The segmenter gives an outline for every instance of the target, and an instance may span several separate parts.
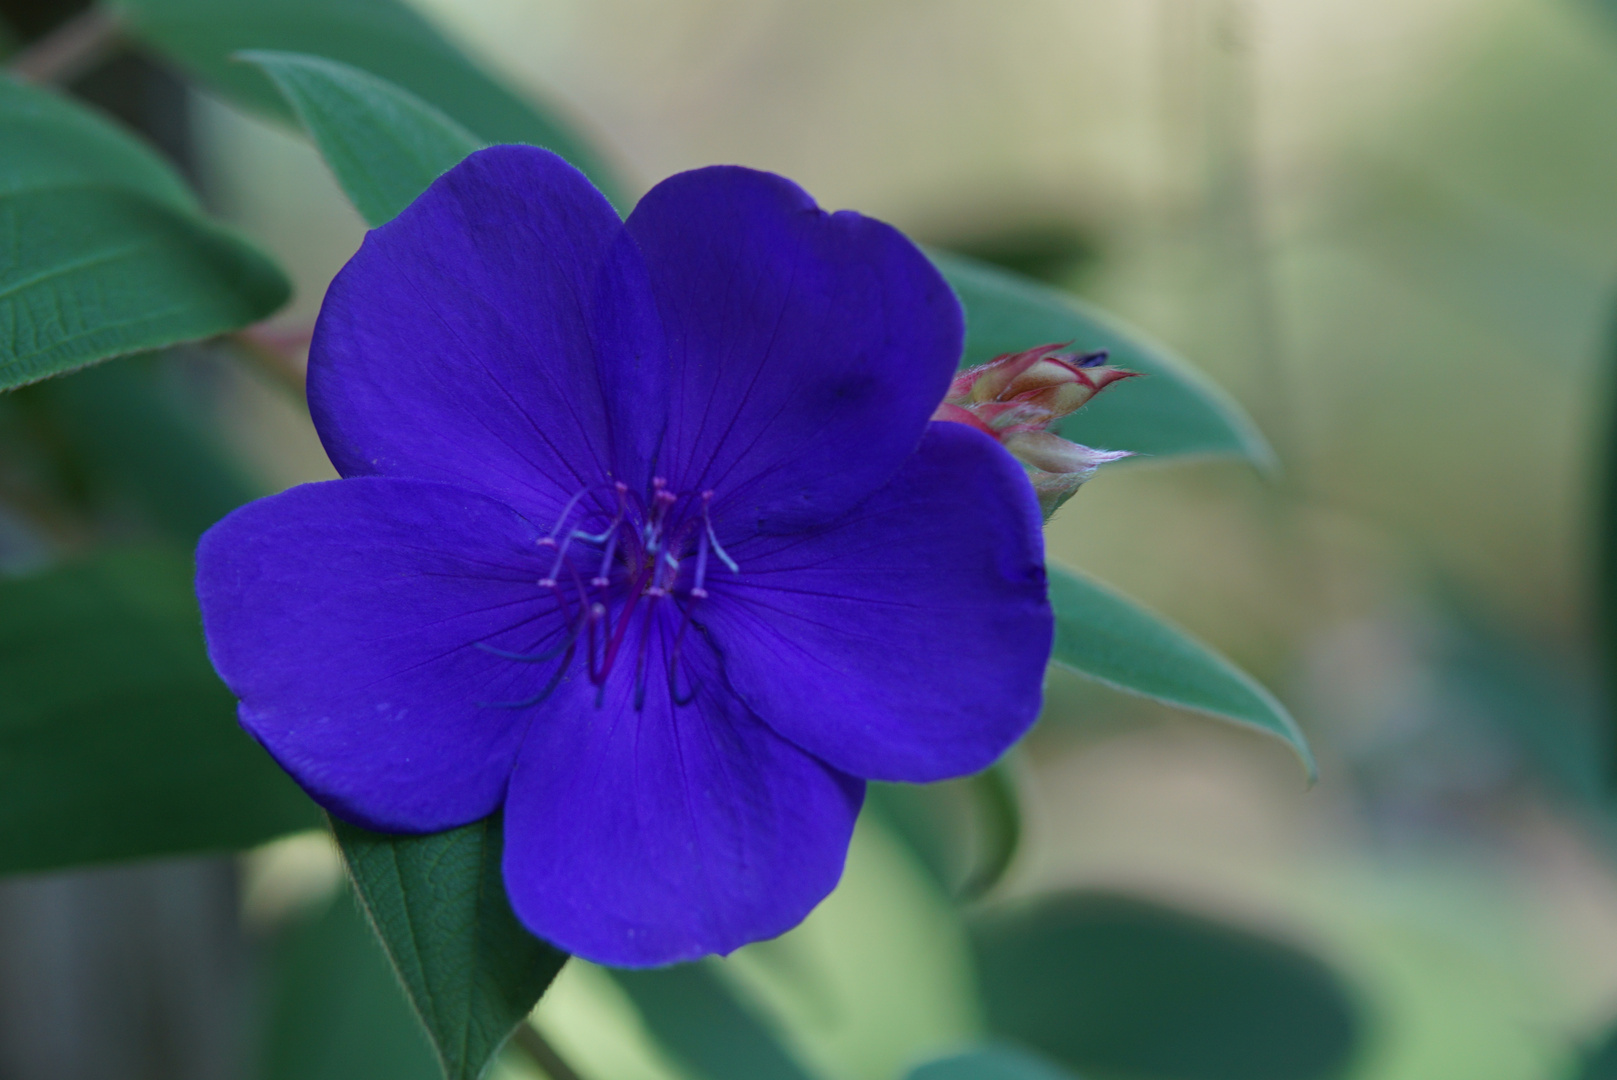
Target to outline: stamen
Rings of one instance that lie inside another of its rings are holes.
[[[687,604],[682,611],[682,617],[669,653],[667,665],[668,687],[671,701],[679,708],[689,704],[695,699],[697,688],[694,682],[690,682],[689,694],[681,694],[678,684],[678,677],[682,659],[682,646],[684,637],[691,622],[691,612],[694,604]]]
[[[642,621],[639,646],[637,653],[634,677],[634,690],[633,707],[637,712],[643,710],[646,692],[646,669],[648,665],[651,629],[654,624],[652,615],[655,610],[655,598],[648,603],[646,615]]]
[[[676,652],[670,655],[668,666],[668,678],[670,698],[675,706],[680,707],[688,705],[695,700],[698,688],[692,682],[687,693],[682,694],[678,687],[678,678],[680,666],[680,654]]]
[[[704,523],[708,540],[711,544],[714,552],[732,573],[739,573],[739,565],[727,554],[718,540],[714,530],[709,510],[714,493],[710,490],[702,492],[702,504]]]
[[[588,673],[591,681],[599,685],[601,680],[596,663],[596,646],[597,628],[606,612],[604,604],[597,602],[590,605],[584,618],[587,635],[587,651],[586,656]]]
[[[576,530],[569,533],[558,546],[552,538],[547,538],[541,542],[541,546],[557,546],[557,553],[556,558],[548,574],[537,583],[543,588],[554,588],[557,584],[557,573],[566,561],[567,550],[573,539],[580,535]]]
[[[570,642],[566,650],[566,655],[543,689],[538,693],[524,700],[511,702],[479,702],[479,707],[504,708],[514,709],[530,707],[544,701],[556,690],[563,678],[570,664],[573,648]]]
[[[611,583],[609,574],[618,543],[621,525],[627,513],[627,486],[619,480],[615,486],[618,497],[619,509],[607,531],[611,534],[606,540],[599,571],[591,584],[598,588],[605,588]]]
[[[600,520],[603,499],[583,508],[584,496],[603,488],[600,484],[576,493],[565,505],[552,531],[537,543],[554,551],[553,562],[539,586],[550,590],[564,629],[546,648],[520,653],[479,642],[478,649],[515,663],[557,663],[544,691],[524,701],[484,703],[495,707],[520,708],[538,703],[555,691],[582,649],[583,665],[601,707],[606,701],[606,684],[632,636],[636,636],[632,676],[632,700],[637,711],[644,708],[651,667],[662,645],[668,692],[676,707],[693,703],[701,688],[684,656],[685,640],[692,631],[694,609],[711,596],[706,583],[715,559],[733,574],[741,570],[719,540],[712,510],[714,491],[695,493],[675,493],[661,476],[652,478],[649,492],[638,494],[620,481],[611,482],[617,504],[610,520]],[[575,541],[600,546],[600,550],[570,558]],[[682,582],[683,565],[695,554],[694,575]],[[663,615],[658,601],[666,597],[678,611]],[[578,564],[597,558],[594,576]],[[585,528],[594,520],[604,527],[594,533]]]
[[[577,635],[569,628],[566,639],[553,649],[535,653],[516,653],[497,648],[482,642],[474,643],[474,647],[501,658],[524,663],[535,663],[553,659],[572,647]]]
[[[598,588],[606,588],[610,583],[609,573],[616,550],[619,532],[615,527],[603,550],[603,557],[596,577],[592,579],[591,584]]]
[[[596,489],[593,485],[582,489],[569,499],[548,536],[539,541],[540,546],[554,546],[556,542],[556,537],[561,534],[572,512],[585,495]]]
[[[697,599],[705,599],[708,595],[704,587],[709,547],[707,530],[703,530],[698,539],[697,561],[694,576],[693,586],[690,592],[690,596]]]
[[[647,590],[647,595],[654,597],[669,595],[676,584],[681,563],[679,559],[673,556],[672,551],[665,549],[653,565],[651,583]],[[663,573],[666,567],[668,574]]]

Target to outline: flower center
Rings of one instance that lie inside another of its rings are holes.
[[[549,534],[538,542],[547,571],[536,585],[555,604],[565,630],[560,644],[537,653],[512,653],[481,643],[480,648],[513,661],[557,664],[545,688],[528,700],[492,704],[518,708],[539,703],[555,690],[581,651],[589,680],[598,688],[597,705],[603,701],[607,679],[626,657],[633,656],[635,709],[643,707],[651,656],[661,653],[671,698],[680,706],[693,700],[696,689],[681,658],[695,607],[708,596],[709,579],[721,566],[733,574],[740,570],[717,538],[712,519],[713,491],[675,492],[658,476],[646,493],[637,493],[621,482],[584,489],[569,499]],[[656,641],[672,627],[672,641]]]

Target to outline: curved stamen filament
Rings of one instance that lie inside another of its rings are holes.
[[[596,664],[596,647],[597,629],[608,614],[604,604],[597,602],[590,605],[584,618],[587,634],[587,651],[586,655],[587,667],[590,680],[597,685],[602,685],[603,679]]]
[[[627,513],[627,486],[620,481],[614,485],[618,498],[618,512],[605,532],[605,545],[598,573],[591,583],[598,588],[606,588],[610,583],[610,571],[617,548],[621,525]]]
[[[570,640],[565,650],[565,656],[542,690],[527,699],[510,702],[478,702],[481,707],[506,708],[523,708],[538,704],[550,696],[560,684],[570,664],[573,652],[573,644]]]
[[[556,547],[557,551],[555,559],[550,570],[545,577],[540,579],[538,583],[541,587],[554,588],[558,582],[557,575],[562,567],[566,562],[567,551],[572,541],[579,534],[575,531],[570,533],[558,544],[551,536],[540,541],[540,546]]]
[[[556,541],[556,537],[561,534],[575,509],[585,496],[595,490],[598,484],[583,488],[573,495],[567,502],[548,536],[539,542],[541,546],[553,546]]]
[[[592,682],[598,686],[602,685],[613,667],[626,635],[633,621],[633,616],[638,606],[644,580],[644,576],[629,590],[627,599],[615,625],[610,627],[610,636],[605,638],[598,665],[594,645],[594,630],[597,623],[604,624],[609,623],[607,608],[599,602],[592,605],[590,611],[590,628],[589,675]]]
[[[592,579],[591,584],[598,588],[605,589],[610,583],[610,572],[613,558],[616,553],[619,531],[614,524],[609,537],[603,549],[603,556],[596,576]]]
[[[550,592],[563,628],[543,649],[519,653],[480,643],[478,649],[514,663],[556,663],[543,691],[524,701],[486,703],[498,707],[518,708],[544,701],[559,686],[579,654],[600,706],[606,702],[606,683],[626,649],[634,651],[633,671],[621,675],[632,680],[631,699],[636,710],[643,708],[654,662],[664,664],[669,698],[678,707],[693,702],[701,688],[684,653],[697,606],[710,600],[709,577],[719,563],[736,575],[741,569],[719,540],[713,513],[714,491],[674,493],[664,477],[653,477],[648,491],[636,492],[620,481],[611,481],[615,508],[604,497],[585,499],[607,485],[588,486],[567,501],[549,534],[537,543],[553,552],[548,573],[538,584]],[[687,575],[683,565],[694,556],[694,569]]]
[[[639,645],[637,652],[634,676],[634,689],[633,706],[636,711],[643,710],[646,692],[646,671],[649,661],[651,633],[655,624],[653,616],[655,609],[657,597],[653,596],[648,602],[646,614],[642,620]]]
[[[475,648],[501,658],[524,663],[536,663],[556,658],[571,648],[576,638],[576,633],[573,627],[569,626],[564,641],[552,649],[534,653],[520,653],[503,650],[482,642],[474,643]]]
[[[690,703],[695,699],[697,688],[693,681],[689,682],[689,693],[682,694],[679,688],[679,671],[681,667],[683,642],[692,618],[692,614],[695,604],[694,600],[683,607],[679,626],[675,633],[674,640],[670,648],[667,664],[668,688],[671,700],[676,706],[681,707]]]
[[[711,545],[714,552],[732,573],[739,573],[740,567],[728,554],[721,545],[715,533],[710,511],[711,504],[714,493],[710,490],[702,492],[702,508],[704,528],[707,540]]]
[[[705,582],[709,550],[709,540],[712,533],[708,510],[712,495],[711,491],[703,493],[703,509],[704,527],[699,531],[697,557],[693,585],[691,592],[692,597],[699,599],[706,598]]]

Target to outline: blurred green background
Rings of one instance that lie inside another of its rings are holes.
[[[1224,648],[1292,704],[1320,753],[1323,781],[1309,792],[1278,745],[1054,675],[1046,718],[1025,755],[1035,791],[1030,841],[999,900],[1060,885],[1144,894],[1300,943],[1338,969],[1363,1007],[1369,1042],[1350,1075],[1368,1080],[1524,1080],[1573,1074],[1576,1054],[1617,1016],[1617,882],[1597,794],[1603,769],[1594,642],[1595,549],[1617,293],[1617,17],[1577,0],[1020,0],[989,5],[958,0],[434,0],[423,8],[489,65],[571,111],[641,188],[678,169],[727,160],[787,173],[828,206],[861,208],[929,241],[1033,271],[1121,313],[1198,363],[1251,409],[1282,456],[1283,475],[1269,480],[1230,462],[1157,470],[1147,461],[1106,470],[1051,524],[1051,554],[1116,584]],[[301,328],[362,230],[310,149],[289,136],[205,99],[195,107],[215,207],[263,240],[297,275],[300,298],[284,324]],[[325,474],[319,450],[291,408],[245,383],[235,401],[237,437],[273,484]]]
[[[1198,364],[1249,408],[1280,454],[1277,476],[1225,461],[1162,470],[1145,460],[1105,469],[1050,525],[1050,553],[1143,600],[1222,648],[1289,703],[1319,752],[1322,781],[1309,791],[1281,745],[1053,673],[1045,718],[1017,763],[1029,782],[1028,839],[1007,881],[982,904],[984,927],[1024,898],[1075,890],[1074,964],[1164,970],[1148,949],[1116,951],[1148,905],[1167,905],[1189,941],[1206,925],[1294,945],[1335,971],[1354,1020],[1349,1080],[1551,1080],[1609,1075],[1583,1057],[1617,1021],[1617,840],[1607,806],[1607,714],[1598,634],[1599,540],[1617,345],[1617,5],[1571,0],[421,0],[420,9],[486,65],[570,113],[639,191],[680,168],[731,161],[791,175],[827,207],[851,207],[893,222],[916,238],[1032,272],[1121,314]],[[969,993],[972,947],[942,910],[923,869],[874,821],[857,841],[848,883],[801,931],[725,962],[725,977],[784,1020],[787,1041],[813,1070],[873,1080],[1004,1027]],[[189,101],[197,170],[211,208],[255,237],[294,274],[299,295],[275,328],[293,342],[309,329],[327,280],[357,246],[364,229],[311,147],[294,135],[198,92]],[[539,1026],[578,1068],[601,1080],[691,1076],[635,1013],[638,989],[575,962],[539,1010]],[[226,432],[262,486],[332,476],[299,404],[255,378],[224,368],[211,389]],[[271,921],[337,882],[329,846],[303,837],[249,858],[248,915]],[[1115,1074],[1219,1079],[1206,1069],[1114,1061]],[[1104,1012],[1073,1055],[1105,1065]]]

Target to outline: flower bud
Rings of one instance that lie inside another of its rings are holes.
[[[1017,353],[1003,355],[957,376],[932,419],[967,424],[995,438],[1023,464],[1039,498],[1046,520],[1103,464],[1131,455],[1128,451],[1097,450],[1066,440],[1048,429],[1052,424],[1076,411],[1107,386],[1138,373],[1107,366],[1105,351],[1073,356],[1061,344],[1046,344]]]

